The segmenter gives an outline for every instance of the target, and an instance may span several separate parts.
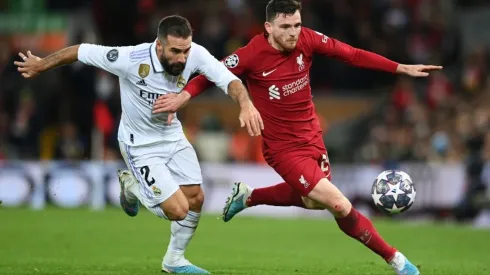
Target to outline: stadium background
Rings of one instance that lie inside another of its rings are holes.
[[[434,220],[452,223],[465,221],[474,226],[490,227],[490,192],[487,187],[490,176],[490,105],[489,50],[490,42],[490,4],[483,0],[303,0],[303,24],[357,47],[373,51],[403,63],[430,63],[444,66],[444,70],[426,79],[412,79],[350,67],[334,60],[317,56],[311,72],[312,93],[321,121],[333,171],[333,180],[362,211],[372,216],[379,215],[370,205],[370,188],[374,177],[384,169],[399,168],[409,173],[414,180],[418,193],[414,208],[389,222],[387,227],[399,225],[407,221]],[[31,50],[35,55],[44,56],[67,45],[83,42],[117,46],[153,41],[158,21],[165,16],[177,13],[189,19],[195,31],[193,39],[220,60],[263,30],[265,0],[92,0],[76,1],[54,0],[0,0],[0,201],[0,215],[6,232],[0,229],[2,244],[23,225],[23,217],[39,223],[47,215],[70,219],[61,209],[68,208],[72,211],[99,210],[118,223],[118,187],[115,169],[123,167],[116,137],[121,110],[117,78],[103,71],[77,63],[48,72],[33,80],[24,80],[13,65],[19,51]],[[178,114],[183,123],[187,137],[195,147],[202,164],[206,195],[205,212],[212,214],[219,213],[233,181],[244,181],[255,187],[270,185],[282,181],[265,163],[260,153],[260,138],[250,138],[238,124],[238,107],[220,91],[213,89],[194,99]],[[249,211],[247,215],[296,218],[329,216],[323,212],[288,208],[258,207]],[[63,221],[53,218],[50,226],[44,227],[35,233],[57,232]],[[75,212],[84,221],[101,218],[92,212]],[[284,226],[274,219],[260,220],[265,227]],[[2,274],[17,274],[7,261]],[[463,272],[458,274],[485,274]]]

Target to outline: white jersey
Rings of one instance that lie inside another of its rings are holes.
[[[98,67],[118,76],[121,93],[122,115],[118,135],[119,140],[131,146],[145,145],[163,141],[175,141],[181,139],[183,132],[182,125],[176,116],[171,125],[166,125],[167,114],[152,114],[153,103],[161,95],[171,93],[179,93],[186,84],[193,73],[203,74],[226,93],[229,83],[234,80],[239,80],[221,62],[214,57],[203,47],[195,43],[192,44],[185,68],[182,74],[178,76],[172,76],[166,73],[156,54],[156,42],[133,46],[121,47],[110,47],[87,44],[81,44],[78,53],[78,60],[85,64]]]

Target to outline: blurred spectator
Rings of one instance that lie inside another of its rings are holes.
[[[480,46],[478,49],[471,53],[465,61],[462,73],[462,85],[464,90],[468,93],[474,94],[481,90],[484,84],[487,79],[487,71],[488,59],[486,49]]]
[[[392,93],[392,97],[393,103],[395,108],[402,110],[404,110],[410,106],[415,100],[415,95],[414,88],[412,83],[412,79],[405,77],[401,77],[395,85],[394,89]]]
[[[209,115],[201,119],[201,131],[196,134],[195,144],[195,148],[199,156],[201,161],[218,162],[223,162],[227,161],[228,157],[228,143],[230,138],[228,134],[224,132],[221,123],[217,117],[213,115]]]
[[[10,143],[14,146],[18,158],[25,158],[29,159],[38,156],[39,133],[41,130],[39,120],[39,115],[37,112],[34,100],[30,90],[21,91],[20,101],[10,123]]]
[[[56,158],[66,160],[81,160],[83,157],[85,148],[84,148],[83,144],[80,139],[78,131],[76,127],[73,123],[69,122],[65,122],[61,127],[61,131],[56,144]]]
[[[441,72],[436,72],[430,77],[426,93],[428,107],[432,110],[435,110],[445,104],[449,104],[448,100],[450,96],[453,92],[453,84],[449,80],[445,74]]]

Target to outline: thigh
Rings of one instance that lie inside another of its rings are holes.
[[[317,150],[305,150],[300,152],[291,152],[283,155],[274,161],[275,165],[273,167],[275,170],[283,179],[303,196],[306,197],[314,188],[322,178],[328,178],[330,181],[331,175],[330,163],[326,151],[320,152]]]
[[[166,160],[163,154],[160,158],[153,153],[158,151],[158,148],[144,147],[132,147],[120,142],[121,152],[130,171],[139,184],[139,188],[142,199],[141,203],[146,207],[152,207],[160,204],[168,199],[179,190],[179,186],[174,180],[169,169],[166,165]]]
[[[196,185],[201,185],[203,180],[202,179],[201,168],[195,151],[191,144],[185,139],[184,139],[179,142],[176,151],[170,159],[167,164],[167,166],[174,180],[179,186]],[[197,187],[190,189],[201,190]]]
[[[283,161],[279,161],[273,168],[284,180],[287,183],[295,190],[305,197],[310,193],[321,178],[325,177],[318,164],[317,160],[310,157],[289,157]]]

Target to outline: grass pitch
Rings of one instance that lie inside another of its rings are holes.
[[[100,212],[85,210],[64,210],[51,208],[38,212],[25,209],[7,209],[0,206],[0,274],[49,274],[92,275],[96,274],[125,275],[143,275],[160,274],[161,259],[165,252],[169,236],[169,222],[158,218],[143,209],[137,217],[129,218],[120,209],[110,209]],[[359,243],[345,236],[332,220],[279,220],[260,218],[236,217],[232,222],[225,223],[213,216],[207,216],[203,219],[186,255],[192,262],[216,274],[263,274],[300,275],[304,274],[373,275],[393,274],[391,270],[381,259]],[[419,266],[422,274],[451,275],[490,274],[490,232],[463,227],[430,225],[411,225],[377,220],[376,225],[381,234]]]

